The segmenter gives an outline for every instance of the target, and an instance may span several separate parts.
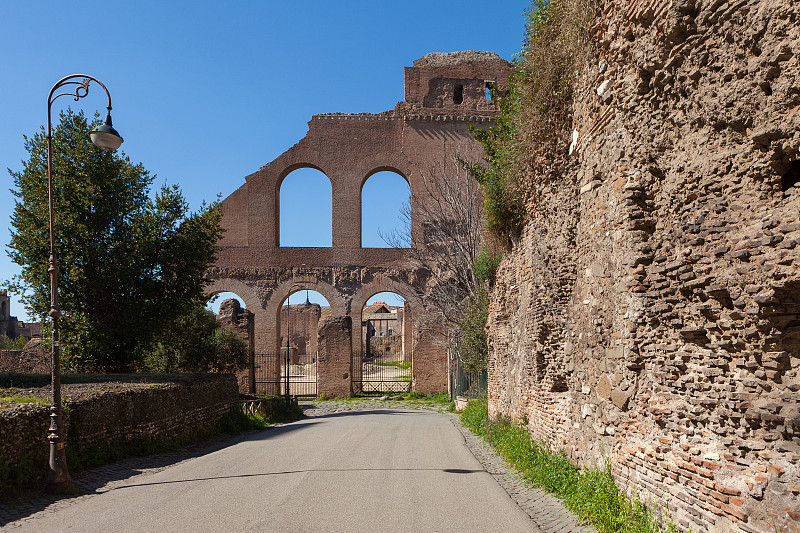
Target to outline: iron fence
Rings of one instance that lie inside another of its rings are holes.
[[[290,356],[288,362],[284,354],[272,354],[255,354],[255,385],[257,394],[276,395],[286,395],[287,382],[289,395],[294,396],[317,397],[317,367],[316,354]]]
[[[488,375],[486,371],[468,371],[464,369],[458,357],[455,357],[451,366],[451,399],[456,399],[458,396],[470,398],[486,397],[488,388]]]
[[[412,381],[412,364],[410,354],[393,354],[389,353],[375,356],[363,356],[359,354],[354,354],[352,366],[353,370],[353,378],[352,383],[353,393],[410,392]]]

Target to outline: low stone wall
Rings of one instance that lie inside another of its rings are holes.
[[[83,465],[96,464],[147,449],[159,443],[179,442],[210,428],[229,412],[239,396],[235,376],[226,375],[200,374],[175,376],[140,376],[138,381],[108,381],[63,385],[68,458]],[[40,477],[45,473],[48,454],[47,430],[49,425],[49,405],[33,403],[16,403],[0,401],[0,491]],[[50,387],[34,389],[3,389],[0,396],[34,396],[46,398]]]

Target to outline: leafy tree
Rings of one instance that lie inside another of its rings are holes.
[[[5,335],[0,335],[0,350],[22,350],[27,343],[29,339],[22,336],[19,336],[15,338],[11,338]]]
[[[177,186],[164,186],[151,198],[150,187],[154,179],[141,164],[132,164],[125,154],[103,151],[90,142],[89,133],[98,120],[90,124],[83,114],[66,110],[53,132],[53,162],[56,248],[59,264],[59,294],[62,316],[60,320],[62,352],[67,369],[86,371],[131,371],[140,368],[145,353],[174,323],[174,315],[190,307],[189,303],[201,300],[206,281],[202,275],[214,260],[215,246],[221,234],[221,214],[216,202],[190,214],[187,203]],[[17,198],[11,222],[13,228],[8,254],[23,269],[15,279],[13,287],[26,307],[46,322],[49,308],[47,175],[47,142],[44,129],[30,138],[24,137],[29,157],[19,172],[10,171],[15,187],[11,193]]]
[[[218,323],[214,314],[201,304],[192,304],[186,312],[179,314],[170,329],[171,335],[161,337],[147,358],[147,369],[158,372],[174,372],[178,371],[195,372],[222,372],[231,373],[246,367],[248,354],[247,343],[236,333]]]

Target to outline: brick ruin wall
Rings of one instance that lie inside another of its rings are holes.
[[[212,281],[207,293],[234,292],[245,302],[245,307],[254,313],[255,345],[257,353],[280,353],[285,326],[280,307],[288,296],[303,290],[316,290],[330,303],[330,317],[350,316],[355,334],[351,337],[353,355],[362,356],[361,315],[367,300],[379,292],[395,292],[407,300],[409,313],[404,321],[405,351],[413,354],[414,388],[421,392],[438,392],[447,389],[447,353],[441,346],[442,337],[423,332],[428,315],[418,294],[427,292],[434,278],[413,263],[404,249],[362,247],[361,209],[363,184],[376,172],[392,171],[406,179],[412,192],[412,232],[421,230],[422,206],[435,202],[438,194],[428,180],[445,179],[456,182],[470,178],[455,168],[454,155],[459,154],[471,161],[482,157],[482,145],[470,134],[468,126],[489,127],[499,109],[485,97],[487,82],[505,91],[511,64],[494,53],[478,51],[427,54],[405,69],[405,99],[392,109],[379,113],[327,113],[312,116],[307,134],[290,149],[245,178],[245,183],[221,202],[223,233],[215,266],[206,273]],[[332,214],[331,247],[287,247],[280,244],[280,190],[284,179],[295,170],[306,167],[318,169],[330,179]],[[270,379],[279,376],[277,367],[269,371]],[[313,336],[314,328],[309,325],[305,330]],[[356,367],[349,374],[360,372]]]
[[[722,532],[800,531],[800,237],[800,156],[800,4],[793,0],[619,1],[606,2],[592,23],[590,56],[578,72],[573,123],[578,138],[555,179],[541,184],[521,238],[501,264],[490,302],[489,414],[528,419],[532,434],[566,450],[574,461],[590,466],[609,458],[616,478],[629,491],[658,506],[683,530]]]
[[[244,368],[237,370],[235,374],[240,393],[245,394],[255,393],[254,359],[255,353],[254,328],[254,314],[249,310],[242,308],[238,300],[232,298],[224,300],[221,304],[216,318],[219,323],[239,335],[247,343],[247,362]]]

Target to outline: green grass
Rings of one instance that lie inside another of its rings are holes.
[[[640,501],[631,499],[615,485],[609,462],[591,469],[580,469],[571,463],[563,450],[553,450],[544,442],[531,440],[527,427],[519,425],[508,420],[491,421],[488,417],[488,402],[484,399],[471,401],[461,413],[462,423],[491,444],[500,455],[522,474],[528,482],[553,494],[563,500],[565,505],[582,519],[591,523],[602,533],[655,533],[663,531],[677,531],[672,524],[662,525],[659,517]]]
[[[413,364],[409,361],[396,361],[392,362],[375,362],[369,363],[376,366],[391,367],[397,367],[401,369],[410,369]]]
[[[29,396],[6,396],[4,397],[0,397],[0,401],[4,401],[18,403],[32,403],[45,404],[49,405],[51,403],[51,399]]]

